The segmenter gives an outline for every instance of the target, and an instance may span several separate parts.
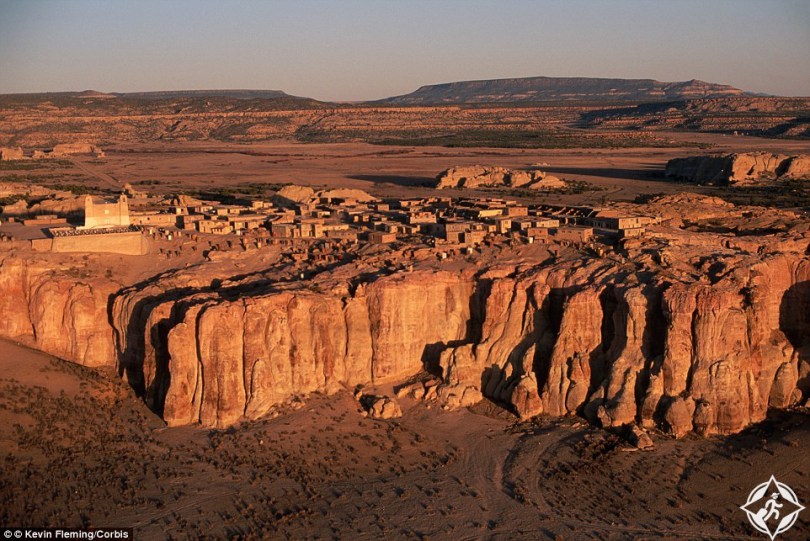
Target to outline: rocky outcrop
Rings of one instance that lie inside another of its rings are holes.
[[[8,161],[19,160],[26,159],[22,148],[18,147],[0,147],[0,161]]]
[[[201,423],[212,426],[225,426],[244,416],[251,418],[264,414],[270,407],[293,394],[321,391],[328,392],[360,384],[399,381],[436,361],[442,344],[460,341],[466,337],[473,283],[468,274],[414,272],[407,275],[395,275],[357,286],[352,297],[341,297],[302,290],[248,295],[228,302],[213,292],[192,294],[185,276],[178,275],[160,283],[123,292],[113,303],[112,312],[119,359],[135,385],[143,390],[151,406],[163,412],[169,424]]]
[[[591,277],[604,270],[585,266],[572,276],[561,269],[493,280],[478,341],[473,346],[457,346],[449,357],[462,360],[462,373],[470,375],[453,384],[480,387],[484,395],[510,405],[523,417],[544,413],[555,416],[579,413],[605,426],[618,427],[635,423],[663,427],[680,436],[693,429],[704,434],[729,434],[763,418],[769,405],[781,407],[801,402],[809,391],[807,346],[796,330],[808,319],[810,264],[806,258],[779,256],[743,269],[717,284],[700,283],[678,284],[658,280],[631,286],[595,282]]]
[[[476,165],[454,167],[444,171],[437,176],[435,187],[439,189],[448,188],[472,188],[496,186],[517,187],[522,187],[534,189],[548,189],[565,187],[565,183],[558,178],[547,174],[539,170],[512,170],[496,166],[487,166]]]
[[[52,150],[48,151],[34,151],[34,159],[51,158],[63,158],[78,155],[90,155],[99,158],[106,156],[100,147],[87,143],[62,143],[54,146]]]
[[[805,155],[787,156],[787,155],[760,152],[752,153],[731,154],[723,156],[697,156],[672,159],[667,163],[665,174],[668,177],[700,184],[733,185],[748,185],[780,179],[793,179],[810,178],[810,156]]]
[[[513,407],[520,416],[581,414],[606,426],[617,427],[635,423],[666,428],[679,436],[693,429],[705,433],[732,433],[764,417],[768,404],[784,407],[806,397],[808,367],[801,336],[807,329],[809,297],[803,289],[810,278],[810,265],[805,258],[782,255],[744,269],[717,283],[674,283],[657,279],[633,285],[617,281],[614,271],[595,260],[572,272],[565,266],[532,269],[518,274],[496,270],[478,276],[416,273],[396,275],[360,285],[352,296],[342,297],[300,291],[261,295],[230,301],[208,297],[156,303],[144,324],[143,380],[170,424],[198,423],[222,427],[244,416],[256,417],[294,393],[332,390],[361,383],[400,381],[423,369],[441,373],[441,384],[417,390],[423,397],[429,394],[451,408],[470,404],[485,396]],[[123,295],[115,302],[130,302],[138,296]],[[126,312],[124,305],[116,305],[113,313]]]
[[[291,207],[300,204],[307,203],[314,199],[315,195],[315,191],[311,187],[293,185],[289,185],[281,188],[273,197],[273,203],[281,207]]]
[[[87,366],[98,367],[104,366],[113,367],[116,362],[113,345],[112,330],[108,323],[107,306],[108,298],[118,288],[109,281],[97,280],[85,280],[69,272],[56,272],[50,265],[25,261],[18,258],[8,256],[0,259],[0,313],[4,314],[0,319],[0,335],[21,341],[50,354]]]
[[[804,179],[810,179],[810,156],[806,155],[797,155],[789,158],[786,162],[782,164],[778,170],[778,172],[781,178]]]
[[[18,195],[29,197],[47,197],[57,195],[64,192],[60,192],[39,185],[26,183],[24,184],[13,182],[0,182],[0,197],[6,197]]]
[[[336,189],[323,190],[317,193],[317,197],[331,200],[336,199],[350,199],[362,202],[376,201],[378,199],[363,190],[348,188],[334,188]]]
[[[363,409],[364,414],[375,419],[385,420],[394,419],[402,417],[402,410],[396,399],[387,396],[365,395],[358,393],[357,397]]]
[[[705,434],[730,434],[764,418],[768,407],[782,408],[808,400],[810,389],[810,266],[803,249],[785,253],[739,254],[706,267],[726,269],[701,276],[658,267],[640,255],[627,265],[611,259],[582,257],[543,264],[496,265],[486,271],[471,267],[461,272],[418,270],[362,279],[328,288],[311,288],[307,281],[286,284],[226,282],[213,285],[190,269],[171,272],[122,290],[102,279],[85,280],[71,272],[7,256],[0,266],[0,335],[20,338],[49,353],[91,366],[114,365],[170,425],[228,426],[241,419],[260,417],[292,396],[315,392],[332,392],[365,384],[400,383],[423,371],[435,377],[403,390],[417,398],[436,400],[448,408],[469,406],[485,396],[510,408],[521,417],[581,415],[606,427],[658,426],[680,436],[692,430]]]

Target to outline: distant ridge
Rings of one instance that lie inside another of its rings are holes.
[[[87,90],[76,94],[76,97],[80,98],[95,99],[113,99],[117,97],[115,94],[105,93],[92,90]]]
[[[95,99],[126,98],[145,100],[165,100],[189,98],[217,98],[240,99],[275,99],[280,98],[303,99],[311,99],[291,95],[279,90],[255,90],[233,89],[214,89],[212,90],[187,90],[132,92],[113,92],[107,93],[94,90],[86,90],[79,92],[72,92],[68,91],[60,92],[0,94],[0,96],[35,99],[62,98]]]
[[[698,98],[748,96],[755,95],[730,86],[696,80],[680,82],[662,82],[650,79],[625,79],[570,77],[529,77],[518,78],[466,81],[423,86],[411,93],[382,100],[378,102],[405,105],[417,105],[476,103],[505,103],[571,100],[607,101],[665,101]]]
[[[263,99],[286,98],[296,97],[279,90],[256,90],[234,89],[216,89],[214,90],[188,90],[115,93],[115,95],[129,98],[148,99],[166,99],[189,98],[205,98],[210,97],[239,99]]]

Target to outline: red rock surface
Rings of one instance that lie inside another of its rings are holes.
[[[481,265],[460,261],[454,270],[421,269],[363,276],[356,270],[321,274],[319,282],[234,279],[216,286],[197,268],[175,270],[123,289],[110,279],[82,277],[39,261],[9,254],[0,261],[0,335],[24,340],[44,351],[89,366],[114,365],[170,425],[227,426],[243,418],[258,418],[289,397],[318,391],[327,393],[361,384],[399,383],[424,370],[442,377],[434,396],[449,407],[465,406],[485,395],[512,408],[519,416],[580,414],[612,428],[632,423],[662,427],[679,436],[689,431],[729,434],[764,418],[768,406],[781,408],[807,400],[810,389],[810,265],[805,234],[749,236],[697,233],[662,225],[646,240],[629,240],[620,253],[598,258],[573,249],[549,261],[510,258],[508,251]],[[681,207],[699,209],[704,200],[678,197],[651,203],[676,214]],[[715,211],[733,221],[741,210],[731,207]]]

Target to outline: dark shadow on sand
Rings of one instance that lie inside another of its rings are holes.
[[[388,175],[366,175],[359,174],[347,176],[348,178],[356,180],[368,181],[377,184],[391,184],[409,187],[413,186],[424,187],[430,187],[435,183],[435,179],[430,177],[410,176]]]

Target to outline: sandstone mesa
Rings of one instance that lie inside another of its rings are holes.
[[[551,257],[526,256],[541,246],[517,244],[495,250],[481,246],[485,262],[445,269],[417,256],[411,265],[363,269],[363,259],[306,278],[278,280],[271,272],[207,271],[206,264],[169,270],[138,284],[125,284],[91,271],[83,279],[52,264],[47,256],[33,257],[17,250],[4,251],[0,263],[0,335],[23,341],[43,351],[89,366],[116,368],[169,425],[228,426],[242,419],[256,419],[292,397],[315,392],[328,393],[361,385],[402,384],[420,372],[430,375],[402,393],[451,408],[468,406],[486,397],[511,409],[520,417],[581,415],[605,427],[658,427],[680,437],[692,430],[702,434],[730,434],[764,418],[768,407],[783,408],[807,402],[810,390],[808,326],[810,319],[810,269],[807,230],[760,237],[736,226],[797,218],[789,212],[740,207],[684,193],[651,201],[643,211],[656,213],[665,221],[644,237],[620,240],[616,253],[602,253],[590,245],[553,248]],[[700,220],[724,220],[737,234],[686,231],[682,217]],[[281,192],[288,201],[307,202],[314,192],[285,187]],[[372,416],[395,415],[396,407],[382,400]],[[639,212],[638,205],[623,205],[602,216]],[[221,268],[231,259],[208,259]]]

